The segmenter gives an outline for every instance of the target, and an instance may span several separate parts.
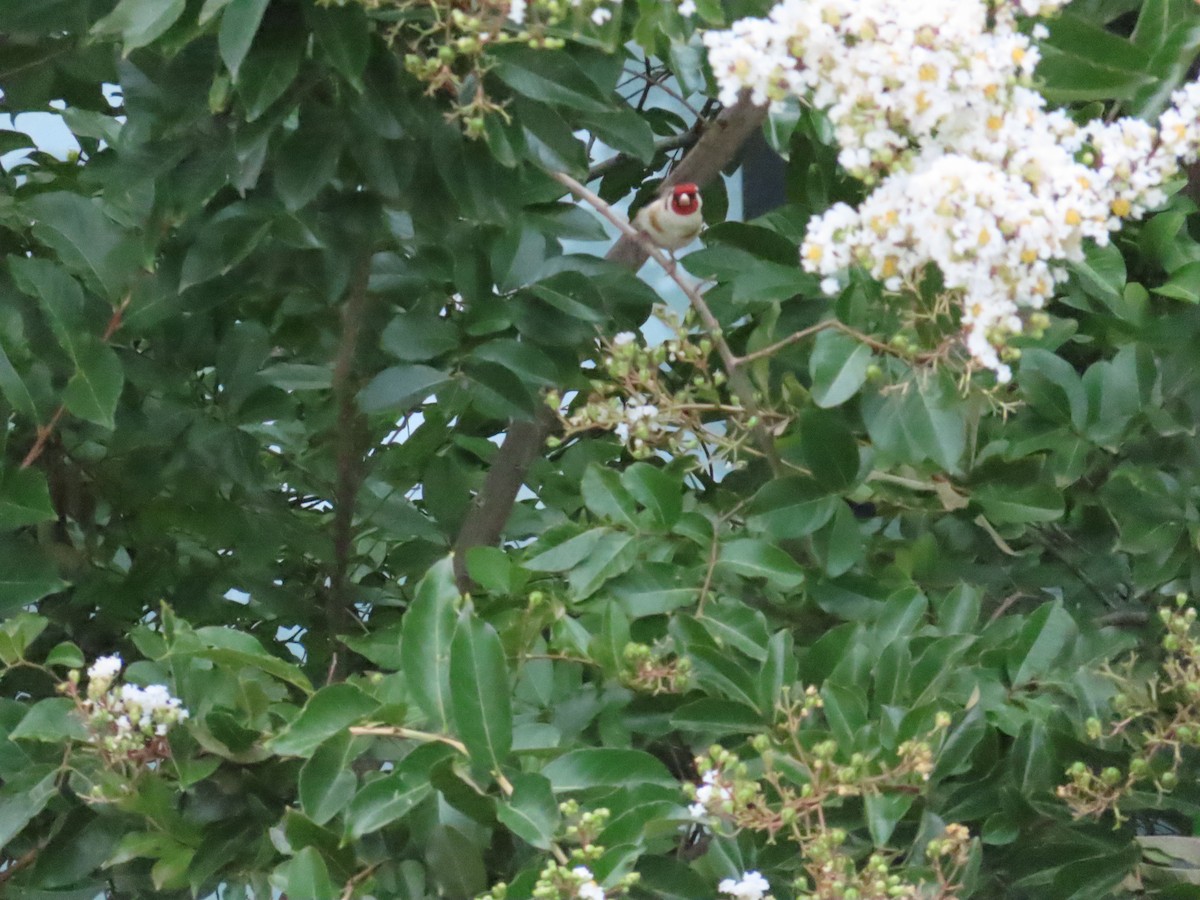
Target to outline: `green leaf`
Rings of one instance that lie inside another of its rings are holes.
[[[562,106],[588,113],[607,114],[611,108],[599,89],[571,56],[562,51],[535,50],[518,44],[510,44],[493,49],[492,56],[497,61],[493,73],[514,90],[531,99]]]
[[[1086,293],[1110,304],[1120,303],[1126,283],[1126,269],[1124,257],[1114,243],[1110,243],[1104,247],[1088,246],[1084,261],[1071,262],[1067,265]]]
[[[1022,353],[1018,379],[1022,392],[1032,407],[1053,421],[1072,425],[1077,430],[1082,430],[1086,424],[1088,402],[1081,379],[1072,366],[1065,360],[1049,351],[1038,348],[1029,348]]]
[[[109,429],[115,427],[114,416],[124,384],[124,371],[119,358],[111,347],[98,341],[82,345],[76,357],[76,371],[67,384],[62,395],[64,405],[73,415]]]
[[[298,667],[266,651],[258,640],[250,634],[224,626],[206,626],[195,629],[195,635],[208,646],[198,651],[190,651],[201,657],[227,666],[239,668],[245,666],[261,671],[298,688],[309,694],[312,690],[311,683]]]
[[[811,478],[797,475],[774,479],[763,486],[755,495],[749,505],[747,523],[751,528],[764,533],[777,540],[802,537],[816,531],[829,521],[842,501]]]
[[[604,537],[612,532],[606,528],[595,528],[574,537],[538,554],[530,560],[524,563],[525,568],[537,572],[564,572],[579,564],[591,555]]]
[[[256,374],[263,382],[287,391],[317,391],[328,390],[332,385],[332,370],[330,366],[295,363],[279,363],[263,369]]]
[[[308,41],[308,32],[304,29],[280,25],[272,29],[272,39],[255,45],[240,67],[237,82],[237,90],[245,107],[247,120],[253,122],[263,115],[287,90],[296,78]]]
[[[305,847],[292,858],[276,867],[272,875],[272,881],[280,891],[288,897],[303,898],[307,900],[336,900],[341,891],[332,883],[326,863],[315,847]]]
[[[417,364],[396,366],[386,369],[370,381],[359,394],[359,403],[364,412],[375,412],[387,409],[408,410],[436,392],[451,380],[447,374],[431,367]]]
[[[70,356],[75,357],[81,344],[85,343],[89,326],[85,313],[85,298],[78,282],[60,266],[39,258],[10,257],[9,263],[14,279],[24,292],[37,298],[58,343]]]
[[[418,773],[407,769],[368,782],[353,798],[344,814],[346,838],[352,841],[385,827],[405,816],[433,792],[427,771]],[[411,760],[412,754],[404,762]]]
[[[605,467],[593,463],[584,473],[581,484],[581,490],[584,503],[592,514],[616,523],[628,526],[635,526],[637,506],[634,497],[622,483],[622,479],[619,474]]]
[[[33,468],[24,469],[12,468],[0,475],[0,528],[11,530],[21,527],[55,520],[57,516],[52,503],[46,478],[42,470]],[[5,576],[0,573],[0,581]]]
[[[911,807],[914,799],[912,795],[900,794],[891,795],[879,793],[868,793],[864,798],[864,805],[868,827],[876,849],[886,847],[897,825]]]
[[[814,400],[819,407],[828,408],[839,406],[854,396],[865,382],[872,355],[870,347],[836,330],[828,329],[819,333],[815,340],[809,366],[812,383],[812,393]]]
[[[73,740],[86,740],[88,733],[80,718],[74,701],[64,697],[55,697],[42,700],[33,705],[9,735],[12,740],[28,740],[59,744]]]
[[[69,669],[82,669],[85,665],[85,658],[79,647],[72,642],[62,642],[55,646],[47,655],[45,662],[46,667],[63,666]]]
[[[334,176],[343,149],[343,134],[334,128],[326,118],[329,114],[326,110],[314,108],[307,110],[300,128],[284,142],[275,172],[274,187],[288,209],[294,211],[305,206],[318,195]]]
[[[1145,72],[1150,61],[1149,55],[1142,49],[1099,24],[1080,15],[1065,13],[1047,22],[1051,36],[1040,44],[1042,59],[1038,67],[1038,77],[1044,84],[1043,92],[1051,103],[1114,99],[1130,99],[1138,89],[1153,80]]]
[[[0,617],[7,617],[23,607],[53,593],[63,590],[68,584],[60,578],[54,563],[36,546],[8,539],[0,541]],[[25,470],[32,473],[37,470]]]
[[[512,747],[512,714],[509,680],[503,647],[494,628],[465,610],[460,616],[452,641],[450,667],[451,700],[457,729],[474,763],[486,771],[499,772]]]
[[[498,819],[515,834],[535,848],[546,851],[550,850],[560,822],[560,814],[550,781],[542,775],[530,773],[519,773],[512,778],[513,791],[509,800],[501,804],[497,811]]]
[[[671,716],[672,728],[715,736],[719,735],[752,733],[764,728],[763,717],[754,707],[735,701],[709,697],[686,703],[677,709]]]
[[[80,195],[66,192],[51,192],[38,195],[27,202],[27,208],[35,221],[34,234],[56,251],[63,264],[74,271],[93,276],[111,301],[118,300],[139,261],[131,244],[126,241],[120,228],[103,212],[98,204]]]
[[[332,65],[352,86],[361,91],[363,87],[362,75],[370,53],[372,26],[363,9],[356,5],[339,6],[316,6],[306,8],[305,13],[309,20],[317,45]]]
[[[98,35],[121,35],[125,54],[150,43],[167,31],[183,13],[186,7],[186,0],[121,0],[113,10],[93,26],[92,33]]]
[[[1063,492],[1050,483],[1029,483],[1017,485],[993,481],[982,484],[972,492],[971,498],[983,511],[989,522],[996,525],[1055,521],[1061,518],[1064,512]]]
[[[218,46],[221,58],[236,81],[242,63],[249,51],[270,0],[230,0],[226,6],[222,15],[218,36]]]
[[[957,472],[966,446],[966,430],[962,403],[951,388],[944,385],[940,379],[932,377],[925,382],[910,385],[906,393],[899,397],[877,393],[867,396],[863,403],[863,416],[869,434],[877,449],[898,461],[916,464],[928,458],[947,471]]]
[[[346,730],[333,735],[314,752],[301,769],[298,781],[298,792],[303,812],[318,825],[324,825],[345,808],[356,793],[357,779],[350,767],[356,755],[357,743]]]
[[[1193,304],[1200,303],[1200,261],[1192,261],[1172,271],[1167,282],[1162,285],[1151,288],[1152,293]]]
[[[622,152],[646,164],[650,163],[654,156],[654,135],[649,125],[642,116],[629,107],[618,107],[598,116],[582,116],[582,124],[603,141],[615,150]]]
[[[569,752],[552,761],[540,773],[549,780],[555,793],[568,793],[594,787],[615,787],[645,785],[676,787],[677,783],[660,761],[644,751],[613,748],[585,748]]]
[[[413,698],[429,718],[434,730],[449,731],[450,713],[450,672],[451,646],[456,620],[455,605],[460,597],[455,585],[451,560],[446,559],[431,568],[418,585],[415,599],[403,618],[401,645],[401,660],[406,681]]]
[[[658,524],[667,529],[671,528],[678,519],[682,511],[682,484],[678,478],[660,468],[644,462],[635,462],[621,473],[621,483],[636,500],[650,510]]]
[[[59,772],[57,767],[34,783],[26,785],[23,780],[7,782],[0,796],[0,846],[6,846],[44,809],[51,799],[59,794],[58,784]]]
[[[0,391],[15,411],[33,421],[38,418],[36,405],[24,380],[13,365],[2,344],[0,344]]]
[[[270,750],[281,756],[308,756],[324,741],[374,712],[379,707],[380,703],[352,683],[339,683],[323,687],[310,697],[302,711],[283,732],[270,742]]]
[[[627,572],[638,559],[638,548],[634,534],[619,532],[610,532],[602,536],[585,559],[573,567],[568,577],[568,582],[575,597],[580,600],[587,599],[606,582]]]
[[[802,457],[817,482],[829,492],[844,491],[856,482],[860,462],[857,443],[853,434],[839,414],[818,409],[806,409],[798,420],[799,441]]]
[[[781,590],[793,590],[803,582],[805,577],[803,569],[784,551],[763,540],[752,538],[732,540],[721,545],[718,556],[718,567],[745,577],[762,578]]]
[[[1017,641],[1009,652],[1008,668],[1012,675],[1012,685],[1017,686],[1024,685],[1046,674],[1077,631],[1074,621],[1058,601],[1043,606],[1031,615],[1023,628]]]
[[[422,312],[408,312],[402,311],[385,327],[380,337],[380,345],[385,351],[406,362],[420,362],[435,358],[458,346],[459,336],[454,324],[446,318]]]

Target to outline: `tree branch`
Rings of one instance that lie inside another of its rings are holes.
[[[353,523],[356,498],[363,476],[363,457],[366,441],[366,422],[356,403],[355,363],[364,319],[369,301],[369,281],[371,252],[362,253],[354,269],[341,312],[342,331],[335,358],[332,379],[333,393],[337,408],[335,443],[336,462],[332,535],[334,562],[331,582],[328,615],[331,632],[335,634],[346,626],[352,605],[348,582],[348,574],[353,542]]]
[[[654,154],[682,148],[688,148],[696,144],[699,138],[697,131],[693,129],[654,142]],[[587,184],[602,176],[632,158],[627,153],[619,153],[596,164],[589,169],[586,180]]]
[[[725,109],[705,129],[699,140],[678,166],[671,171],[662,184],[659,194],[665,194],[672,185],[682,182],[694,182],[702,188],[712,181],[737,155],[744,143],[766,121],[767,109],[750,103],[748,94],[743,94],[737,103]],[[637,271],[649,256],[643,243],[626,234],[610,250],[606,258]]]

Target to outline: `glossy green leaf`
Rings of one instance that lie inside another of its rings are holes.
[[[231,75],[236,79],[242,63],[249,51],[270,0],[229,0],[224,8],[218,33],[218,46],[221,57]]]
[[[872,355],[869,347],[836,330],[829,329],[819,333],[814,342],[809,369],[812,380],[812,392],[814,400],[820,408],[838,407],[855,395],[865,382]]]
[[[74,701],[64,697],[55,697],[42,700],[33,705],[9,735],[11,740],[26,740],[53,743],[60,743],[70,740],[85,740],[88,735]]]
[[[335,734],[313,752],[302,768],[298,780],[298,788],[301,805],[306,815],[318,825],[324,825],[345,808],[356,793],[357,780],[350,766],[353,761],[356,743],[347,730]]]
[[[513,790],[511,798],[500,806],[497,812],[498,819],[521,839],[538,849],[549,850],[558,828],[560,817],[558,805],[550,783],[544,776],[528,773],[520,773],[512,778]]]
[[[85,344],[79,348],[76,358],[76,371],[67,384],[62,395],[63,403],[72,414],[106,428],[113,428],[116,409],[124,384],[124,372],[120,359],[112,348],[97,342]]]
[[[450,380],[445,373],[425,365],[401,365],[386,369],[370,381],[359,394],[359,402],[364,412],[375,412],[387,409],[407,410],[435,393]]]
[[[609,787],[647,785],[673,786],[676,782],[660,761],[644,751],[614,748],[586,748],[569,752],[555,759],[543,768],[541,774],[549,780],[555,793],[567,793],[594,787]]]
[[[760,539],[746,538],[723,543],[718,554],[718,567],[748,578],[762,578],[774,586],[784,590],[791,590],[799,586],[805,579],[804,570],[789,556],[776,546]]]
[[[279,865],[273,875],[273,880],[284,894],[291,897],[304,897],[313,900],[335,900],[340,893],[331,880],[327,865],[315,847],[305,847],[291,859]]]
[[[457,594],[451,561],[444,560],[431,569],[418,586],[415,599],[403,619],[401,643],[401,659],[409,690],[436,730],[447,731],[451,720],[450,672],[451,658],[451,642],[455,631]]]
[[[349,726],[360,721],[378,708],[379,702],[351,683],[329,685],[317,691],[308,701],[299,715],[282,733],[272,740],[271,747],[274,752],[282,756],[310,756],[315,749],[327,739],[346,730]]]
[[[186,5],[185,0],[121,0],[113,10],[93,26],[93,33],[100,35],[120,35],[126,53],[150,43],[160,36],[175,23],[183,13]]]
[[[450,671],[451,699],[456,727],[474,763],[486,771],[499,771],[512,746],[512,711],[509,688],[509,678],[503,647],[494,628],[465,611],[459,616],[451,646]]]

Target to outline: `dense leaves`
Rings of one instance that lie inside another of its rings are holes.
[[[793,897],[803,862],[793,842],[719,824],[697,834],[684,785],[700,782],[693,759],[717,742],[762,776],[765,745],[782,755],[780,779],[809,780],[801,759],[830,742],[838,765],[901,770],[907,743],[929,741],[928,778],[838,795],[825,812],[859,863],[877,849],[904,878],[927,876],[926,849],[953,822],[969,828],[961,896],[1012,900],[1191,895],[1198,837],[1194,747],[1180,751],[1187,776],[1168,800],[1148,789],[1131,797],[1124,823],[1077,821],[1053,793],[1069,764],[1126,765],[1116,745],[1097,746],[1088,719],[1110,717],[1114,685],[1101,671],[1136,650],[1139,685],[1158,662],[1160,597],[1199,592],[1200,263],[1191,186],[1074,269],[1043,335],[1024,339],[1012,386],[962,376],[912,334],[896,343],[897,301],[858,277],[831,299],[796,264],[807,218],[859,190],[835,169],[826,120],[810,109],[767,121],[767,139],[788,158],[779,207],[748,224],[720,224],[724,185],[704,186],[712,227],[679,268],[700,279],[731,358],[723,358],[705,326],[680,326],[709,368],[655,359],[652,377],[666,398],[698,385],[715,393],[688,414],[711,428],[711,445],[633,459],[622,431],[554,435],[545,396],[580,410],[613,342],[660,336],[676,294],[610,258],[606,226],[550,175],[566,171],[613,203],[648,200],[670,164],[714,126],[698,28],[764,12],[758,3],[632,4],[489,48],[461,43],[449,5],[381,2],[0,0],[0,180],[0,664],[0,893],[20,897],[471,897],[506,882],[511,900],[530,898],[540,872],[581,834],[577,812],[602,810],[591,871],[602,887],[643,897],[716,897],[718,881],[759,869],[780,899]],[[1157,115],[1200,49],[1200,15],[1186,0],[1079,0],[1051,24],[1040,72],[1049,98],[1080,113]],[[167,685],[190,714],[135,757],[105,753],[81,712],[90,664],[117,652],[126,685]],[[41,150],[33,115],[52,111],[79,148],[66,157]],[[651,401],[627,396],[651,439]],[[806,695],[809,718],[787,718]]]

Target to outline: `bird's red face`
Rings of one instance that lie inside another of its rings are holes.
[[[694,183],[688,183],[677,184],[673,187],[670,203],[671,209],[676,215],[686,216],[694,212],[698,206],[698,186]]]

